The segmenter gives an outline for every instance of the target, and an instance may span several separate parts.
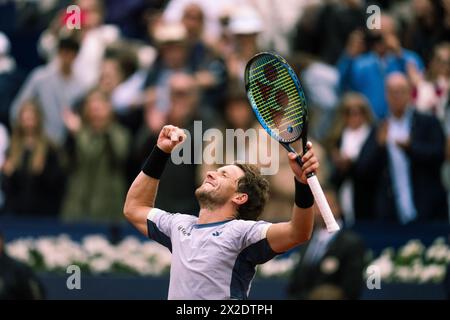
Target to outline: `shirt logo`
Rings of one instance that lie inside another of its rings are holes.
[[[211,234],[214,236],[218,236],[223,232],[215,231],[215,232]]]
[[[178,230],[185,236],[189,236],[191,235],[184,227],[180,225],[179,227],[178,225]]]

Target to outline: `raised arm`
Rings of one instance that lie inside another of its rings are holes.
[[[159,180],[166,162],[175,146],[183,142],[186,136],[183,130],[171,125],[167,125],[162,128],[158,138],[157,144],[144,165],[143,169],[136,178],[128,191],[124,206],[124,214],[127,220],[137,228],[144,235],[148,236],[147,223],[147,216],[149,212],[154,206]]]
[[[314,216],[313,211],[314,198],[307,184],[306,175],[317,170],[319,166],[318,160],[315,156],[312,148],[312,144],[308,142],[307,146],[309,150],[302,158],[303,164],[302,168],[296,161],[296,156],[293,152],[288,154],[289,159],[289,163],[295,175],[295,203],[290,221],[272,224],[267,231],[267,239],[273,251],[280,253],[284,252],[310,239],[313,229]]]

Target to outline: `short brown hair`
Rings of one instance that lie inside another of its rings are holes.
[[[255,220],[259,217],[263,210],[268,197],[269,189],[269,183],[259,172],[258,167],[254,165],[235,163],[235,165],[240,168],[245,174],[238,181],[237,192],[248,194],[248,200],[237,209],[238,213],[237,218],[247,220]]]

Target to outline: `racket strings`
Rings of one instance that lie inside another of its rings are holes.
[[[297,84],[283,62],[287,64],[284,60],[275,58],[269,55],[261,55],[257,58],[249,65],[246,80],[248,84],[249,96],[251,100],[258,118],[264,123],[266,128],[279,140],[285,142],[289,142],[297,140],[300,136],[302,132],[306,109],[306,104],[303,92],[297,88]]]
[[[257,90],[258,85],[252,85],[250,89],[257,94],[253,94],[255,102],[260,106],[260,114],[263,119],[272,130],[278,129],[277,135],[284,139],[289,140],[293,138],[292,136],[301,133],[301,130],[295,130],[303,123],[303,101],[299,98],[297,90],[288,72],[282,67],[275,66],[271,61],[256,66],[252,66],[250,70],[251,77],[258,76],[252,80],[256,80],[252,84],[259,83],[267,78],[272,79],[277,78],[271,86],[267,86],[273,91],[278,93],[273,95],[271,102],[264,99],[263,95],[268,94]],[[271,65],[271,71],[265,72],[269,69],[262,69],[266,65]],[[284,97],[288,101],[285,103],[279,103]],[[279,95],[277,96],[279,92],[286,96]],[[285,87],[289,88],[286,90],[282,89]],[[257,72],[255,72],[256,69],[261,69]]]
[[[288,81],[282,81],[285,80],[291,80],[287,73],[276,87],[274,86],[270,87],[275,89],[275,91],[278,90],[277,93],[284,93],[287,97],[288,101],[293,101],[290,103],[286,103],[287,107],[283,106],[282,104],[276,103],[277,104],[272,103],[271,107],[277,109],[284,108],[287,116],[287,112],[292,113],[291,111],[295,111],[299,104],[302,108],[302,101],[297,94],[297,90],[294,85]],[[261,96],[265,94],[265,89],[260,96],[254,95],[255,102],[259,105],[267,104],[267,99]],[[270,106],[266,106],[265,111],[260,112],[262,116],[263,116],[271,111]],[[288,90],[280,89],[280,87],[282,88],[284,84],[288,86]],[[254,85],[250,89],[255,89],[259,85]],[[277,99],[275,94],[275,97],[272,99]],[[269,87],[266,84],[265,88]]]

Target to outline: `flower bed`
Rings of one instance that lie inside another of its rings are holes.
[[[55,272],[65,272],[68,265],[78,265],[83,271],[95,274],[106,274],[113,273],[158,276],[169,272],[171,260],[171,254],[167,249],[152,241],[141,242],[135,237],[129,236],[116,245],[112,245],[103,235],[92,235],[84,237],[81,242],[74,242],[67,234],[54,237],[24,238],[15,240],[7,244],[7,251],[13,257],[33,267],[36,271]],[[385,249],[380,256],[373,260],[369,265],[379,267],[382,282],[424,283],[439,283],[444,279],[447,266],[450,262],[450,248],[443,238],[437,238],[428,249],[418,240],[410,240],[407,244],[396,251],[392,248]],[[267,277],[284,276],[288,275],[298,260],[298,254],[293,254],[286,258],[274,259],[258,267],[258,276]]]
[[[450,248],[445,242],[444,238],[437,238],[430,247],[426,248],[419,240],[411,240],[405,245],[396,251],[392,248],[385,248],[378,258],[371,262],[371,264],[379,267],[381,277],[382,281],[387,282],[420,283],[426,283],[430,282],[437,283],[441,282],[445,278],[447,265],[450,263]]]

